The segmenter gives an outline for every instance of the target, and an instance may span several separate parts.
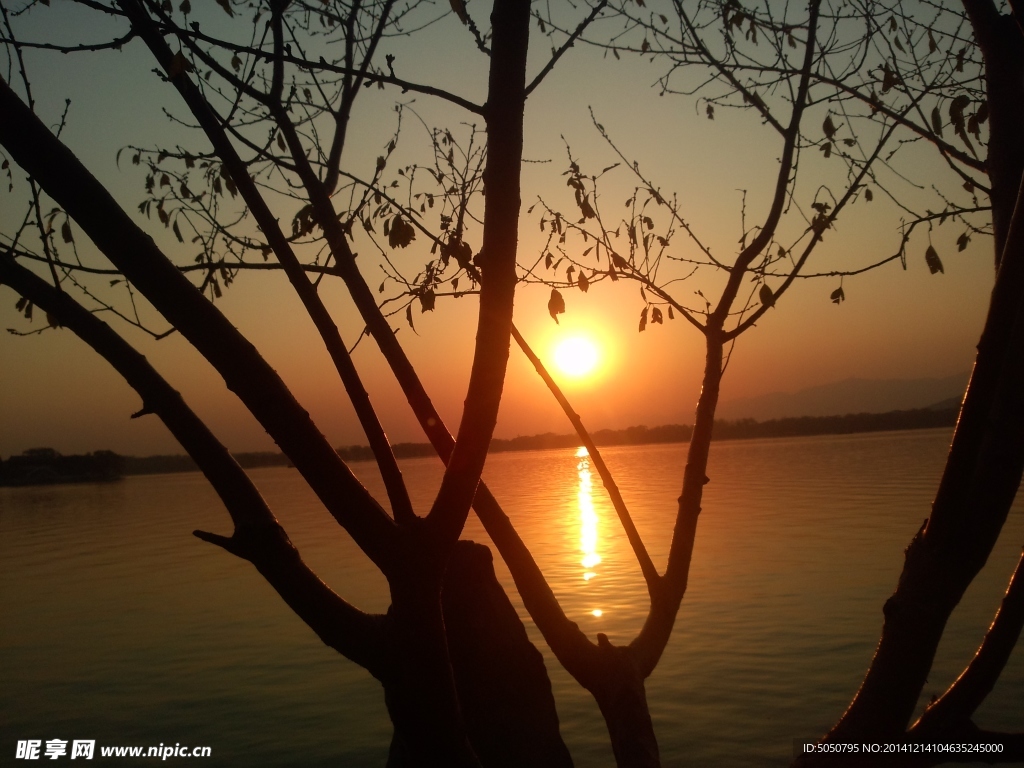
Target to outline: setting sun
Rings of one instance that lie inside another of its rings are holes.
[[[560,371],[569,376],[578,377],[591,373],[597,364],[599,356],[597,346],[588,339],[581,337],[572,337],[562,341],[557,345],[554,355],[556,364]]]

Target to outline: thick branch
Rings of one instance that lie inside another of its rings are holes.
[[[969,721],[994,687],[1012,653],[1024,624],[1024,556],[1022,556],[1012,576],[1000,607],[975,656],[964,671],[946,692],[926,710],[910,731],[912,735],[918,735],[923,739],[951,725]]]
[[[342,461],[277,374],[259,354],[253,345],[186,279],[70,151],[48,131],[44,124],[23,104],[4,81],[0,80],[0,141],[18,164],[77,222],[99,248],[172,325],[176,327],[216,369],[292,461],[333,516],[347,529],[372,560],[379,564],[385,560],[393,528],[389,518]]]
[[[636,557],[649,591],[653,594],[661,579],[637,530],[611,473],[587,429],[543,364],[514,325],[512,335],[553,395],[576,430],[577,434],[583,443],[600,475]]]
[[[743,250],[730,270],[730,275],[718,304],[709,320],[709,327],[721,329],[749,266],[772,240],[784,208],[800,132],[800,124],[807,102],[815,50],[817,45],[816,36],[820,0],[811,0],[807,32],[807,39],[798,91],[794,101],[790,122],[784,133],[784,144],[771,207],[762,227],[750,244]]]
[[[359,611],[336,594],[307,567],[254,485],[232,456],[174,390],[141,355],[108,326],[66,294],[49,285],[8,255],[0,255],[0,283],[6,284],[57,319],[106,359],[142,397],[146,410],[157,415],[200,468],[226,506],[236,529],[230,538],[196,531],[198,537],[219,545],[243,559],[249,560],[303,621],[314,630],[324,643],[370,670],[378,669],[384,660],[381,653],[381,627],[379,619]]]
[[[1019,139],[1024,131],[1024,34],[1018,25],[1019,19],[1001,15],[992,0],[962,0],[984,59],[987,102],[990,110],[988,152],[986,167],[990,180],[997,267],[1007,239],[1024,165],[1024,143]]]
[[[903,733],[927,677],[947,619],[973,578],[982,568],[1003,525],[1024,471],[1024,406],[1019,393],[1024,390],[1024,179],[1006,242],[974,368],[930,518],[907,549],[905,565],[894,595],[886,602],[882,636],[869,671],[851,706],[829,736],[834,739],[883,738]]]
[[[490,62],[488,97],[485,113],[487,128],[487,160],[483,175],[486,191],[482,250],[477,259],[481,274],[480,307],[473,363],[464,410],[454,449],[428,520],[439,529],[442,541],[454,542],[463,526],[475,493],[497,417],[509,352],[516,271],[525,98],[525,72],[529,33],[529,3],[517,0],[495,3],[491,20],[494,34]]]
[[[656,665],[670,637],[676,614],[687,588],[689,571],[696,535],[696,528],[701,508],[704,486],[709,480],[706,474],[722,374],[724,345],[720,332],[709,329],[706,335],[706,360],[701,392],[696,409],[693,432],[689,444],[681,494],[678,500],[677,514],[670,546],[668,563],[663,580],[664,587],[659,592],[641,632],[631,645],[643,675],[648,676]]]
[[[352,403],[379,467],[396,520],[410,520],[414,514],[402,476],[388,440],[337,327],[291,247],[289,242],[224,130],[222,122],[194,84],[184,72],[171,80],[200,124],[260,227],[323,340]],[[165,69],[170,67],[172,53],[143,9],[131,0],[121,0],[121,6],[157,60]]]

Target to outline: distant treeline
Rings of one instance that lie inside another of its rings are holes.
[[[197,471],[198,467],[189,455],[175,455],[158,455],[143,457],[136,457],[130,456],[124,457],[124,475],[156,474]],[[281,453],[269,451],[265,452],[253,452],[232,454],[242,468],[254,468],[276,466],[290,466],[290,460]]]
[[[110,451],[101,451],[81,456],[62,456],[51,448],[31,450],[0,463],[0,485],[18,485],[116,480],[122,475],[153,474],[196,471],[195,462],[188,455],[162,455],[143,457],[120,456]],[[950,427],[956,423],[959,408],[918,409],[876,413],[847,414],[842,416],[781,418],[759,422],[753,419],[715,421],[714,437],[723,440],[824,435]],[[688,425],[664,425],[657,427],[635,426],[620,430],[603,429],[592,433],[595,444],[602,446],[689,442],[693,428]],[[577,434],[546,434],[492,440],[491,452],[576,448],[580,443]],[[289,458],[278,452],[251,452],[233,454],[243,468],[290,466]],[[428,443],[396,443],[392,449],[398,458],[435,456],[433,448]],[[373,461],[373,453],[368,446],[354,445],[335,449],[344,461]]]
[[[792,417],[759,422],[753,419],[743,419],[732,421],[715,421],[714,437],[718,439],[742,439],[805,436],[922,429],[955,426],[960,407],[956,407],[936,409],[929,408],[895,411],[884,413],[865,413],[818,417]]]
[[[0,486],[42,485],[81,482],[108,482],[120,479],[124,471],[124,458],[111,451],[97,451],[91,454],[64,456],[51,448],[34,448],[0,463]]]

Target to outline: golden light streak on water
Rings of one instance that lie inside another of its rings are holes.
[[[575,454],[578,459],[577,469],[579,478],[578,503],[580,517],[580,549],[583,554],[580,564],[584,567],[583,580],[588,583],[598,575],[594,570],[601,562],[602,558],[598,553],[598,517],[594,507],[592,495],[592,474],[590,469],[589,454],[585,447],[580,447]],[[601,617],[604,612],[600,609],[592,609],[591,614],[596,617]]]

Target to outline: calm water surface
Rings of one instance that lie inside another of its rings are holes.
[[[130,477],[119,484],[0,489],[0,764],[11,764],[17,739],[95,739],[105,745],[209,744],[214,756],[203,765],[383,766],[390,732],[380,687],[367,673],[323,646],[248,565],[188,535],[196,528],[229,533],[227,514],[200,474]],[[647,689],[665,765],[736,766],[786,765],[795,739],[814,738],[837,719],[861,680],[880,631],[882,603],[895,586],[903,550],[925,518],[947,448],[947,430],[866,435],[728,442],[715,445],[687,595],[672,640]],[[592,635],[601,630],[620,643],[634,637],[646,612],[644,585],[599,481],[586,458],[569,450],[500,454],[489,458],[485,477],[536,556],[571,618]],[[253,470],[252,475],[306,559],[338,592],[364,609],[383,611],[387,604],[386,583],[328,516],[292,469]],[[656,563],[665,564],[686,445],[611,448],[605,453]],[[996,608],[1024,540],[1024,524],[1018,503],[995,552],[951,622],[924,696],[942,692],[971,656]],[[613,765],[597,706],[554,661],[527,619],[528,628],[548,660],[566,740],[580,768]],[[1024,655],[1018,651],[976,719],[985,728],[1018,730],[1024,715]],[[402,463],[416,505],[424,510],[440,482],[440,462],[421,458]],[[375,490],[381,487],[371,463],[354,467]],[[487,541],[482,529],[471,519],[464,537]],[[500,564],[498,570],[518,607],[518,598]]]

